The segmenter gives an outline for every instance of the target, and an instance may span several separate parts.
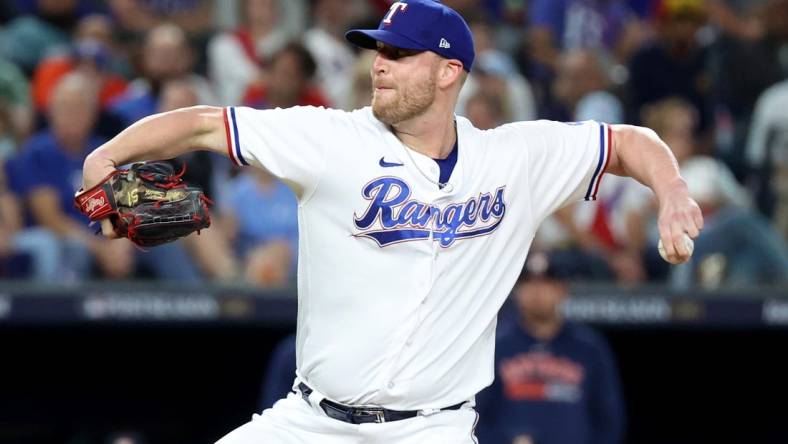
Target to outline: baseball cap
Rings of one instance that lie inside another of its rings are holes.
[[[527,280],[541,279],[554,280],[562,280],[566,278],[564,271],[552,260],[548,254],[541,252],[533,252],[528,256],[520,275],[517,280],[517,283],[521,283]]]
[[[378,41],[402,49],[431,51],[447,58],[460,60],[465,71],[470,71],[475,57],[472,35],[466,22],[456,11],[435,0],[409,0],[394,2],[376,29],[353,29],[344,34],[348,41],[357,46],[368,49],[376,49]]]

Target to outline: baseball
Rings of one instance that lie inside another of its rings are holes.
[[[689,253],[689,257],[693,254],[694,248],[694,242],[685,232],[684,239],[685,247]],[[660,239],[658,243],[658,250],[661,257],[666,261],[675,264],[680,262],[671,262],[668,258],[661,239]]]

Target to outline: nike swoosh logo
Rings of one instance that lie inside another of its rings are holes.
[[[386,162],[382,156],[378,164],[382,167],[397,167],[405,165],[402,163]]]

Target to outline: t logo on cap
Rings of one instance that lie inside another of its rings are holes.
[[[391,24],[392,17],[400,10],[405,11],[408,5],[406,3],[399,1],[392,3],[389,11],[383,19],[383,23],[387,24]]]
[[[470,72],[475,55],[472,36],[467,24],[460,14],[436,0],[405,0],[394,2],[379,24],[378,29],[353,29],[344,34],[347,40],[357,46],[377,51],[378,42],[401,49],[433,52],[445,58],[460,60],[464,70]]]

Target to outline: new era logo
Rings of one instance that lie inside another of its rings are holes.
[[[444,38],[441,38],[439,43],[439,47],[441,48],[445,48],[447,49],[451,47],[450,43]]]

